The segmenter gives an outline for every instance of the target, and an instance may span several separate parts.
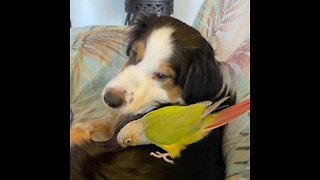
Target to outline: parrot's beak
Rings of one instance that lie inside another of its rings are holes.
[[[121,147],[125,148],[129,146],[128,145],[124,143],[119,143]]]
[[[118,135],[117,140],[118,144],[122,147],[124,148],[128,147],[128,144],[127,144],[119,138],[119,137]]]

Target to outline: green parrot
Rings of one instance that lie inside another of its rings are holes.
[[[213,111],[226,100],[230,97],[226,97],[212,104],[212,101],[205,101],[186,106],[167,106],[150,112],[141,118],[130,122],[123,127],[119,132],[117,136],[117,141],[122,147],[153,144],[165,150],[168,153],[152,152],[149,154],[158,158],[162,158],[166,161],[173,164],[173,160],[168,159],[167,157],[176,158],[180,156],[180,152],[187,146],[200,140],[209,134],[210,130],[214,129],[228,123],[236,117],[244,113],[250,109],[250,99],[232,106],[231,106],[216,113],[210,114]]]

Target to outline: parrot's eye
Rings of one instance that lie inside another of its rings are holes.
[[[132,140],[131,139],[127,139],[125,142],[126,144],[130,144]]]

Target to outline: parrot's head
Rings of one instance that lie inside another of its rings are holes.
[[[141,120],[134,120],[125,125],[119,132],[117,136],[117,140],[119,144],[123,147],[134,146],[146,144],[149,144],[149,142],[145,136],[143,126],[143,124]]]

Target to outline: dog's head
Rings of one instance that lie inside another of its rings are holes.
[[[103,91],[103,98],[106,104],[117,111],[122,114],[132,113],[133,114],[143,113],[151,110],[162,104],[174,103],[183,104],[190,104],[205,100],[210,100],[214,101],[227,95],[225,86],[219,66],[219,62],[215,60],[213,50],[209,43],[203,38],[197,30],[174,18],[163,16],[161,17],[153,16],[144,17],[137,21],[129,33],[127,52],[129,59],[127,63],[120,74],[119,74],[106,85]]]

